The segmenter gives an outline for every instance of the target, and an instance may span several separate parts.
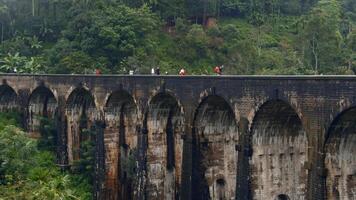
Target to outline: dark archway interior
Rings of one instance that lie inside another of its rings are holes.
[[[95,104],[94,99],[91,93],[85,89],[83,88],[77,88],[72,92],[68,98],[67,103],[67,110],[80,110],[83,112],[85,112],[89,110],[90,109],[95,109]]]
[[[289,195],[293,198],[297,199],[305,195],[306,188],[300,188],[300,185],[307,185],[307,173],[303,164],[307,161],[307,141],[306,134],[303,128],[300,118],[291,106],[283,101],[279,100],[274,100],[263,104],[256,114],[251,128],[252,136],[252,165],[251,169],[252,173],[252,192],[255,199],[275,199],[274,193],[284,193]],[[300,176],[292,176],[297,173]],[[297,187],[299,187],[297,192]]]
[[[83,88],[77,88],[72,92],[68,98],[67,103],[67,120],[68,124],[67,128],[68,136],[68,154],[70,162],[71,161],[80,159],[80,144],[84,141],[92,139],[90,132],[90,128],[93,123],[94,118],[96,113],[94,112],[96,111],[94,98],[90,92]]]
[[[151,99],[149,106],[147,117],[148,141],[147,155],[148,175],[154,177],[148,185],[149,197],[157,196],[161,198],[174,199],[179,193],[179,184],[178,186],[180,171],[175,171],[181,168],[181,157],[182,150],[181,135],[183,132],[183,119],[180,107],[176,98],[167,93],[159,93]],[[158,171],[154,169],[159,166],[164,170]]]
[[[105,119],[106,125],[105,136],[108,142],[105,142],[107,159],[106,159],[108,164],[112,166],[107,173],[111,176],[114,175],[114,177],[109,177],[109,179],[114,179],[114,185],[112,186],[113,196],[118,196],[112,199],[132,199],[132,177],[133,179],[132,168],[135,167],[129,165],[133,163],[129,163],[134,155],[133,148],[136,148],[137,143],[136,124],[137,109],[133,97],[125,91],[120,90],[112,93],[107,102],[105,110]]]
[[[325,166],[327,170],[326,186],[327,188],[327,199],[356,199],[356,127],[356,108],[354,107],[345,111],[338,116],[333,122],[330,127],[328,132],[325,147]]]
[[[224,200],[226,199],[225,194],[225,183],[224,179],[217,179],[216,182],[217,198],[219,200]]]
[[[277,196],[275,200],[289,200],[290,199],[287,195],[283,194],[281,194]]]
[[[136,120],[136,116],[137,110],[136,105],[132,96],[128,93],[124,91],[117,91],[112,94],[107,101],[105,113],[106,113],[106,124],[108,128],[119,128],[119,143],[121,147],[127,147],[128,143],[126,136],[126,131],[127,133],[126,126],[132,131],[135,129],[134,124]]]
[[[10,86],[6,85],[1,85],[0,88],[0,110],[1,112],[13,110],[18,108],[17,99],[17,95],[15,91]]]
[[[290,137],[290,136],[294,137],[299,135],[302,128],[302,124],[300,118],[291,106],[286,103],[282,101],[276,100],[278,101],[270,101],[264,104],[257,113],[253,121],[253,133],[254,137],[262,137],[264,140],[260,142],[266,143],[269,137],[278,135]]]
[[[192,181],[193,186],[192,191],[193,199],[202,199],[213,198],[211,195],[215,197],[234,198],[236,194],[231,194],[225,193],[229,190],[225,187],[232,187],[231,191],[235,191],[236,179],[235,180],[236,171],[237,157],[235,147],[237,136],[237,127],[233,110],[227,102],[222,98],[213,94],[204,99],[196,111],[194,122],[193,135],[193,174]],[[208,183],[207,179],[216,181]],[[228,163],[229,169],[224,168]],[[216,176],[223,176],[224,179],[219,178]],[[213,189],[218,186],[219,190]],[[226,177],[227,173],[231,176]]]
[[[43,86],[40,86],[33,91],[30,97],[29,104],[29,115],[28,122],[30,131],[37,131],[40,125],[40,118],[46,118],[51,119],[53,120],[55,116],[57,107],[57,102],[52,92],[47,88]]]

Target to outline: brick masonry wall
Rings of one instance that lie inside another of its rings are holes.
[[[251,164],[254,154],[253,149],[257,147],[253,141],[253,123],[261,107],[267,102],[282,101],[289,105],[299,119],[306,138],[304,144],[307,149],[303,166],[306,176],[302,176],[305,187],[305,199],[323,199],[327,197],[326,186],[337,191],[344,180],[347,189],[338,192],[346,199],[355,198],[355,186],[354,181],[355,167],[353,161],[342,169],[347,168],[347,173],[337,180],[337,184],[330,183],[336,178],[330,178],[330,172],[340,173],[329,165],[325,165],[325,160],[330,149],[325,149],[327,134],[332,122],[344,111],[356,105],[356,77],[350,76],[303,76],[299,77],[287,76],[221,76],[217,77],[203,76],[188,76],[184,77],[168,76],[87,76],[65,75],[8,75],[0,75],[3,83],[0,87],[0,108],[19,109],[24,114],[24,123],[28,123],[29,109],[29,100],[33,91],[40,86],[48,87],[57,101],[60,121],[65,127],[65,121],[69,121],[67,101],[71,93],[77,88],[85,88],[93,97],[96,109],[95,113],[91,113],[93,120],[99,120],[106,121],[104,109],[109,96],[115,91],[123,90],[131,95],[137,108],[136,124],[137,134],[141,134],[149,103],[154,96],[161,93],[169,93],[175,98],[181,108],[184,124],[180,134],[183,142],[179,150],[183,158],[179,158],[180,174],[174,174],[181,185],[175,188],[181,188],[178,194],[183,199],[193,198],[191,189],[192,185],[191,181],[195,171],[193,162],[195,158],[192,136],[194,125],[194,120],[199,106],[208,97],[214,95],[221,97],[231,108],[235,122],[243,127],[236,125],[239,131],[235,131],[237,142],[235,149],[228,147],[228,151],[237,151],[237,173],[228,173],[236,175],[236,191],[244,194],[235,193],[236,199],[263,199],[252,192],[258,187],[268,187],[249,182],[254,172]],[[144,172],[145,178],[140,177],[141,183],[136,183],[133,192],[135,198],[143,198],[150,179],[147,172]],[[232,184],[225,176],[215,176],[226,181],[208,180],[214,184],[213,193],[219,195],[226,188],[230,188]],[[147,148],[147,146],[155,145],[153,140],[147,140],[147,136],[138,136],[137,143],[138,148]],[[62,127],[61,142],[68,144],[68,128]],[[17,95],[16,101],[4,91],[7,86],[11,87]],[[341,154],[355,153],[355,146],[342,149]],[[68,162],[68,153],[63,152],[60,159],[63,164]],[[147,163],[146,155],[141,155],[139,163]],[[218,130],[218,125],[210,125],[212,130]],[[334,157],[343,156],[332,150]],[[338,146],[341,140],[334,139]],[[250,192],[245,190],[251,190],[251,196],[245,195]],[[268,193],[274,197],[278,193]],[[346,122],[341,126],[350,126]],[[221,132],[226,132],[226,128],[222,128]],[[264,123],[269,123],[268,116]],[[293,194],[286,194],[294,199]],[[147,149],[139,149],[144,153]],[[246,183],[247,187],[238,182]],[[113,167],[105,165],[106,169]],[[161,163],[165,163],[163,156]],[[164,187],[159,191],[165,191]],[[212,191],[207,191],[211,195]],[[287,164],[284,168],[288,168]]]

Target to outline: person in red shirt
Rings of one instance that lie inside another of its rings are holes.
[[[219,66],[215,66],[217,67],[214,67],[214,72],[219,75],[221,75],[221,68]]]
[[[96,69],[95,72],[96,75],[101,75],[101,70],[100,69]]]
[[[182,76],[186,75],[186,71],[183,67],[179,72],[179,75]]]

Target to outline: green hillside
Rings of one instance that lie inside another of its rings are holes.
[[[139,73],[149,73],[152,67],[160,67],[162,73],[175,74],[182,68],[186,68],[189,74],[213,74],[213,66],[224,65],[224,74],[354,74],[356,70],[356,3],[352,0],[268,0],[264,1],[250,0],[104,0],[90,1],[86,0],[0,0],[0,23],[1,27],[0,48],[0,72],[33,73],[93,73],[96,68],[107,74],[128,73],[129,69]]]

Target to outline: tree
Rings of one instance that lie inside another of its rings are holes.
[[[355,74],[356,72],[356,31],[350,32],[346,39],[346,48],[344,49],[346,61],[348,68],[354,71]]]
[[[20,56],[19,53],[15,53],[13,56],[10,52],[8,55],[3,58],[0,62],[0,71],[8,73],[16,72],[21,73],[38,73],[40,72],[42,67],[38,58],[32,57],[28,58],[23,56]]]
[[[64,32],[65,41],[69,43],[71,50],[81,57],[91,57],[92,59],[103,58],[108,62],[106,68],[111,72],[117,72],[123,66],[119,66],[129,57],[139,55],[141,51],[149,55],[154,49],[155,42],[153,40],[154,34],[159,27],[160,22],[155,14],[152,13],[147,6],[136,9],[128,7],[118,3],[112,3],[106,4],[98,3],[95,7],[75,15]],[[82,65],[83,66],[88,63],[79,64],[79,61],[75,61],[75,56],[71,55],[64,55],[68,58],[62,58],[62,60],[67,62],[71,60],[76,63],[76,66]],[[80,70],[74,70],[73,73],[84,72]],[[92,68],[92,65],[87,66]],[[52,63],[55,65],[58,63]]]
[[[305,59],[307,63],[312,66],[316,74],[330,70],[339,64],[339,60],[341,39],[341,35],[339,31],[340,11],[340,6],[338,2],[334,0],[323,0],[318,3],[317,7],[313,8],[310,14],[306,16],[306,22],[304,31],[301,38],[304,43]],[[324,68],[320,68],[321,65]]]
[[[26,200],[35,199],[41,200],[52,199],[56,200],[65,199],[71,200],[84,199],[91,199],[91,192],[90,187],[86,179],[80,176],[68,174],[68,172],[63,173],[55,163],[55,158],[52,152],[44,151],[40,151],[36,140],[28,137],[27,134],[17,127],[19,123],[13,118],[17,114],[0,113],[0,195],[0,199],[7,199],[11,200],[22,199]]]

